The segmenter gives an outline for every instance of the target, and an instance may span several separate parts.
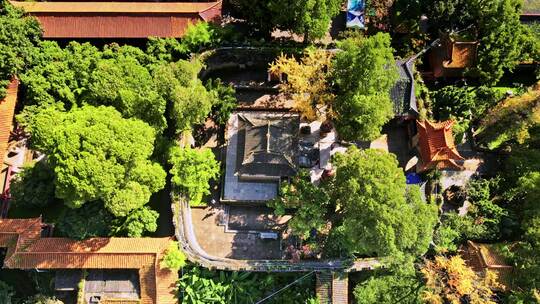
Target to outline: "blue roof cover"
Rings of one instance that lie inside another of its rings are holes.
[[[365,24],[364,15],[365,5],[364,0],[348,0],[347,10],[347,14],[346,27],[349,28],[356,28],[365,29]]]
[[[406,184],[421,184],[422,182],[421,176],[416,173],[407,173],[406,176]]]

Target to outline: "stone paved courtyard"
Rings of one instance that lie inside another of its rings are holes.
[[[226,231],[226,227],[227,217],[225,211],[220,205],[216,207],[194,208],[191,211],[195,234],[201,248],[211,255],[219,257],[224,257],[238,259],[281,259],[280,239],[276,240],[266,240],[260,239],[258,233],[252,233],[245,231],[251,229],[245,229],[236,232]],[[254,212],[247,212],[240,218],[236,217],[236,228],[246,228],[247,223],[249,223],[248,227],[263,228],[275,226],[286,219],[270,216],[265,216],[260,213]],[[251,210],[252,207],[248,207],[244,210]]]

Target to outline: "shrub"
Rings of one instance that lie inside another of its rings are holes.
[[[186,257],[184,253],[180,250],[178,242],[171,242],[163,257],[163,258],[160,264],[161,267],[168,269],[172,271],[178,271],[186,265]]]

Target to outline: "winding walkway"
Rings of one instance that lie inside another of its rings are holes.
[[[175,235],[183,251],[191,262],[197,263],[206,268],[213,269],[236,271],[280,272],[332,271],[350,272],[373,269],[381,265],[379,261],[375,258],[351,260],[353,259],[341,259],[318,261],[303,261],[294,263],[287,260],[240,260],[214,256],[209,254],[203,250],[196,239],[192,222],[191,209],[187,200],[183,199],[175,199],[173,196],[173,221],[175,228]]]

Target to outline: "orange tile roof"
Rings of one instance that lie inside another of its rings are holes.
[[[221,4],[221,1],[211,2],[85,2],[34,2],[10,1],[11,4],[17,7],[22,8],[29,13],[119,13],[161,13],[165,14],[180,13],[198,13],[203,12]]]
[[[462,254],[468,266],[477,272],[484,272],[488,270],[495,273],[497,276],[497,280],[503,290],[508,289],[511,285],[513,273],[513,267],[509,265],[504,257],[496,251],[493,245],[489,244],[476,243],[471,241],[467,241],[467,245],[462,250]]]
[[[81,241],[64,238],[41,238],[41,218],[35,219],[6,219],[0,220],[0,247],[7,247],[10,254],[6,256],[4,267],[18,269],[139,269],[140,291],[140,303],[147,304],[172,304],[178,302],[174,294],[174,287],[178,277],[178,273],[161,268],[159,264],[172,239],[168,237],[162,238],[93,238]],[[114,301],[110,303],[123,303]]]
[[[476,59],[477,50],[478,42],[452,42],[451,47],[451,55],[449,60],[442,61],[445,68],[450,68],[463,69],[474,66]]]
[[[472,67],[476,64],[477,56],[478,42],[462,41],[457,41],[445,34],[441,39],[440,45],[432,49],[429,54],[429,61],[435,77],[461,77],[466,68]]]
[[[464,158],[458,152],[454,143],[454,139],[452,133],[452,126],[454,125],[454,121],[450,120],[444,122],[434,123],[427,120],[421,121],[417,120],[418,138],[418,146],[422,163],[421,162],[420,171],[424,171],[431,168],[436,168],[441,169],[448,168],[461,169],[461,166],[454,161],[461,160]]]
[[[80,2],[32,2],[12,1],[13,5],[24,9],[38,20],[43,30],[43,38],[137,38],[160,37],[182,37],[186,32],[188,25],[202,21],[214,22],[221,19],[222,1],[210,2]]]
[[[36,253],[55,253],[59,252],[82,253],[114,253],[121,252],[125,254],[130,253],[147,253],[154,254],[167,248],[169,244],[169,238],[94,238],[78,241],[66,238],[43,238],[34,242],[27,250]]]
[[[0,166],[4,162],[5,156],[7,151],[9,138],[12,130],[12,124],[14,116],[16,103],[17,103],[18,86],[19,82],[15,77],[8,86],[7,91],[7,96],[2,100],[0,100]]]

